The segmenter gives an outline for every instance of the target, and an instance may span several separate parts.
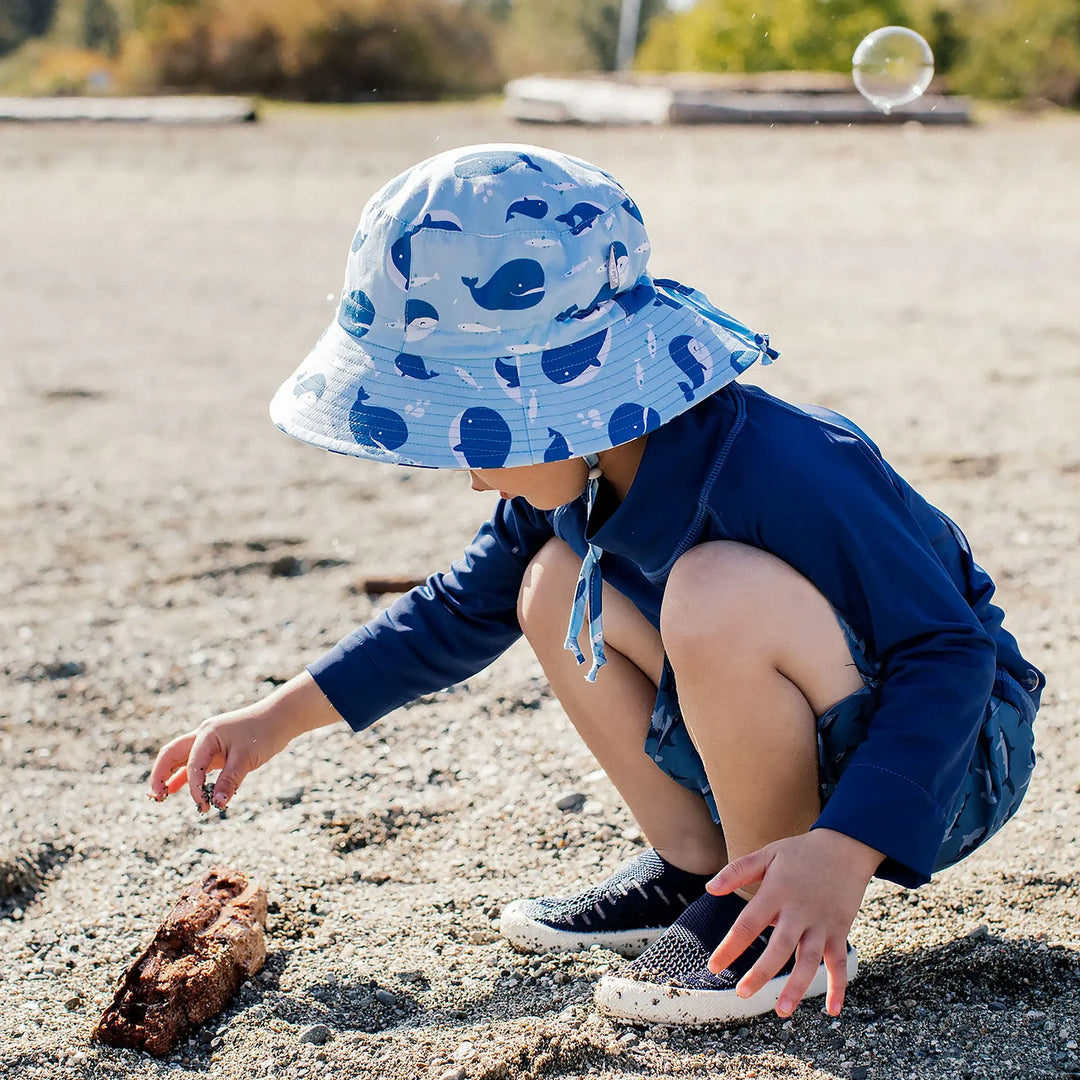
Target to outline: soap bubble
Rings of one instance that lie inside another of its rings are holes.
[[[921,96],[929,84],[934,74],[934,59],[929,44],[915,31],[902,26],[888,26],[873,31],[860,42],[853,55],[853,77],[856,88],[873,105],[887,115],[895,107],[906,104]]]

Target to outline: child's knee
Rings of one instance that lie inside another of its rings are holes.
[[[537,634],[547,635],[553,625],[557,625],[563,634],[582,561],[564,541],[554,537],[546,543],[530,562],[524,574],[518,596],[517,611],[519,623],[526,637],[531,640]]]
[[[661,635],[668,653],[673,656],[704,649],[715,658],[717,640],[748,642],[770,612],[782,611],[799,583],[813,589],[793,568],[769,553],[737,542],[719,541],[702,544],[690,549],[676,561],[666,583],[661,614]]]

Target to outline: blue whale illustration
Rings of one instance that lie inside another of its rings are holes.
[[[740,349],[733,352],[729,358],[731,365],[740,373],[745,372],[755,361],[760,353]]]
[[[685,296],[690,296],[695,290],[672,279],[656,278],[653,283],[658,287],[662,287],[668,291],[673,291]],[[666,305],[678,309],[685,306],[665,292],[657,291],[654,300],[656,306]]]
[[[512,435],[508,424],[501,414],[492,409],[484,407],[472,407],[464,411],[458,423],[458,442],[453,447],[454,452],[463,454],[469,467],[476,468],[501,468],[505,462],[512,444]]]
[[[397,413],[386,408],[364,405],[369,397],[361,385],[349,414],[349,427],[356,442],[371,447],[393,450],[404,444],[408,438],[408,428],[403,418]]]
[[[577,235],[591,227],[597,218],[606,212],[603,208],[587,202],[578,202],[569,211],[556,217],[555,220],[569,225],[572,235]]]
[[[548,435],[551,441],[545,451],[543,461],[548,462],[565,460],[571,457],[571,450],[565,437],[558,430],[548,427]]]
[[[485,285],[479,285],[476,277],[461,277],[462,282],[469,288],[475,302],[486,310],[518,310],[530,308],[541,302],[544,295],[545,276],[542,264],[530,259],[513,259],[499,267]]]
[[[405,353],[401,353],[395,358],[394,363],[399,372],[402,376],[425,381],[438,377],[438,372],[427,370],[424,358],[417,355]]]
[[[608,434],[613,447],[628,442],[660,426],[660,416],[654,409],[631,402],[626,402],[617,407],[610,417],[608,425]]]
[[[621,307],[627,317],[632,316],[647,306],[654,300],[656,292],[652,285],[647,283],[642,283],[629,290],[618,294],[613,297],[615,303]]]
[[[293,388],[294,396],[299,397],[308,392],[313,393],[317,399],[321,397],[325,390],[327,383],[325,375],[318,373],[311,375],[299,375]]]
[[[497,357],[494,362],[494,372],[507,389],[515,389],[520,387],[520,374],[515,357]]]
[[[600,368],[607,353],[609,330],[604,329],[570,345],[546,350],[541,355],[541,367],[544,374],[550,381],[561,385],[573,383],[591,368]]]
[[[690,347],[695,339],[688,335],[679,335],[668,342],[668,349],[672,360],[687,377],[689,381],[677,383],[687,402],[693,401],[694,391],[701,388],[709,374],[708,370],[693,354]]]
[[[644,224],[642,214],[632,199],[628,197],[621,204],[622,208],[640,223]]]
[[[348,332],[356,337],[361,337],[367,334],[375,318],[375,309],[369,297],[363,291],[358,289],[343,296],[340,304],[338,320],[340,325]]]
[[[435,220],[427,213],[421,222],[407,231],[391,245],[388,268],[392,268],[395,273],[395,282],[402,288],[407,288],[411,273],[412,239],[416,234],[426,229],[435,229],[447,231],[463,231],[458,223],[448,220]]]
[[[476,179],[488,176],[496,176],[522,163],[527,169],[542,172],[541,167],[537,165],[524,153],[508,151],[481,152],[463,157],[454,167],[454,175],[464,179]]]
[[[530,196],[525,196],[513,202],[507,210],[505,219],[508,223],[516,213],[518,214],[539,220],[546,216],[548,209],[548,204],[542,199]]]
[[[418,336],[424,336],[432,330],[438,324],[440,316],[436,308],[424,300],[410,299],[405,302],[404,313],[407,339],[412,339]]]

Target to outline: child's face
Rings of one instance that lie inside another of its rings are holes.
[[[505,498],[521,496],[537,509],[550,510],[574,500],[583,493],[589,471],[583,460],[574,458],[560,461],[506,468],[469,469],[472,489],[477,491],[496,490]]]

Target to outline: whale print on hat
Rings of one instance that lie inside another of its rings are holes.
[[[775,357],[766,337],[714,306],[702,293],[673,279],[649,276],[650,244],[642,212],[621,185],[602,169],[573,156],[526,144],[491,144],[448,150],[411,167],[370,196],[350,247],[338,312],[301,366],[273,398],[270,416],[283,431],[327,450],[401,464],[457,469],[516,466],[590,455],[646,434],[732,381],[754,363]]]
[[[394,363],[400,375],[407,377],[424,381],[438,377],[438,372],[426,370],[424,358],[413,354],[402,353],[395,359]]]
[[[694,392],[705,384],[712,370],[712,359],[708,348],[704,343],[689,335],[680,335],[669,342],[668,347],[671,358],[687,377],[687,381],[678,381],[678,386],[688,402],[694,401]]]
[[[349,417],[349,426],[355,441],[360,444],[387,450],[393,450],[405,443],[408,437],[408,429],[403,418],[395,412],[378,406],[369,406],[365,404],[370,396],[359,386]]]
[[[462,283],[468,287],[476,303],[487,310],[513,310],[533,307],[543,299],[545,279],[543,266],[532,259],[514,259],[498,268],[486,283],[480,285],[477,277],[462,277]]]
[[[522,215],[535,219],[542,219],[547,215],[548,205],[546,201],[537,197],[526,196],[513,202],[507,210],[506,221],[509,222],[515,214]]]
[[[594,377],[606,358],[610,349],[610,335],[608,330],[603,330],[579,342],[551,350],[545,350],[541,359],[541,365],[544,375],[554,383],[569,385],[581,385]]]
[[[462,455],[469,468],[498,468],[504,465],[512,440],[510,429],[502,415],[493,409],[482,407],[474,407],[466,410],[455,420],[450,433],[454,453]]]

